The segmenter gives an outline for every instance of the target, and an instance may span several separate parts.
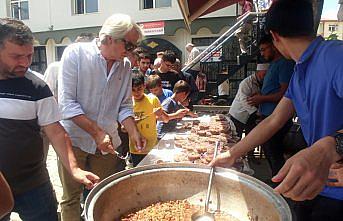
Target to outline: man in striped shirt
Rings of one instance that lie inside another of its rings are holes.
[[[8,182],[14,197],[15,204],[13,211],[17,212],[23,220],[57,220],[57,207],[43,155],[43,145],[39,130],[42,128],[53,145],[61,161],[75,180],[86,185],[89,189],[100,179],[95,175],[79,168],[74,156],[68,135],[59,123],[60,117],[57,104],[49,88],[43,80],[29,69],[32,61],[33,49],[33,35],[29,28],[20,21],[13,19],[0,19],[0,170]],[[8,215],[1,220],[10,220]]]

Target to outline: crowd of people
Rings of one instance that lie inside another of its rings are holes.
[[[0,215],[0,221],[9,221],[11,211],[17,212],[23,220],[57,220],[57,203],[46,167],[46,156],[49,142],[58,154],[58,170],[64,193],[61,202],[61,220],[66,221],[79,221],[81,216],[80,201],[82,195],[103,179],[123,169],[120,155],[128,152],[133,166],[137,166],[164,135],[175,129],[177,121],[187,115],[197,117],[191,110],[198,98],[199,89],[196,82],[201,75],[199,65],[193,65],[188,72],[181,72],[182,64],[173,51],[168,50],[157,53],[155,60],[146,49],[137,47],[143,36],[141,29],[128,15],[114,14],[105,21],[97,37],[90,35],[83,35],[65,49],[61,61],[50,65],[43,78],[30,69],[33,53],[33,34],[23,22],[7,18],[0,18]],[[343,108],[343,45],[341,41],[326,41],[321,37],[315,37],[312,7],[308,1],[297,1],[281,0],[275,2],[268,11],[266,25],[268,33],[258,44],[263,62],[257,64],[257,72],[242,81],[229,112],[240,136],[245,133],[246,137],[226,152],[213,159],[209,166],[232,166],[236,159],[261,145],[271,168],[275,191],[295,201],[295,213],[298,220],[341,220],[343,208],[343,118],[341,113]],[[299,119],[307,147],[288,159],[284,158],[284,148],[280,142],[291,126],[296,115]],[[185,46],[189,54],[188,65],[200,52],[192,43]],[[122,146],[122,154],[117,150]]]
[[[342,176],[343,172],[342,159],[343,116],[341,112],[343,105],[343,78],[342,69],[343,45],[341,41],[326,41],[320,36],[316,37],[314,26],[312,4],[308,1],[296,1],[280,0],[273,3],[267,14],[266,28],[272,39],[273,44],[261,42],[260,49],[263,57],[268,58],[266,50],[274,50],[274,57],[270,57],[271,63],[263,82],[264,85],[268,75],[272,76],[272,71],[282,65],[284,71],[289,70],[287,63],[279,59],[281,54],[284,58],[292,60],[296,63],[291,77],[274,75],[273,84],[279,85],[277,90],[273,87],[262,86],[261,93],[254,96],[248,95],[247,104],[259,104],[267,102],[265,109],[261,106],[266,112],[266,118],[250,131],[248,135],[237,144],[229,151],[220,155],[209,164],[213,166],[231,166],[236,159],[259,145],[269,144],[266,150],[266,154],[271,166],[273,173],[272,181],[276,183],[275,191],[296,201],[294,208],[297,220],[341,220],[343,208],[343,184]],[[300,151],[285,162],[279,153],[283,148],[279,145],[272,145],[281,142],[280,137],[276,139],[296,114],[299,118],[304,137],[308,147]],[[272,98],[267,93],[273,91]],[[279,55],[275,54],[277,48]],[[246,113],[250,116],[251,111]]]
[[[135,167],[156,144],[161,135],[176,127],[176,120],[193,113],[187,108],[192,101],[191,97],[196,98],[197,88],[191,74],[181,72],[181,62],[172,51],[160,52],[153,66],[151,55],[143,49],[136,47],[143,37],[141,29],[128,15],[114,14],[106,20],[97,37],[87,34],[80,35],[76,41],[65,49],[61,61],[53,63],[47,68],[43,80],[40,74],[29,69],[33,53],[33,34],[25,24],[18,20],[6,18],[0,20],[1,66],[1,99],[3,103],[1,111],[1,153],[1,185],[6,204],[2,204],[7,211],[15,201],[13,211],[17,212],[23,220],[57,220],[57,204],[46,167],[46,159],[49,142],[58,154],[58,170],[63,189],[63,195],[60,203],[62,220],[81,220],[80,201],[85,189],[90,189],[101,180],[123,169],[120,158],[112,155],[119,155],[117,148],[123,142],[128,150],[132,162]],[[9,220],[10,214],[6,214],[1,220]]]

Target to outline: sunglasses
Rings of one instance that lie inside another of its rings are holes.
[[[120,39],[124,44],[125,50],[129,52],[131,52],[138,47],[136,46],[138,45],[136,45],[131,42],[124,39]]]

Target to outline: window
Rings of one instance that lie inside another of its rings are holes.
[[[56,46],[56,61],[60,61],[64,51],[67,46]]]
[[[46,56],[46,47],[44,46],[36,46],[38,47],[34,47],[34,53],[32,59],[32,63],[30,68],[33,70],[38,72],[42,74],[44,73],[47,67]]]
[[[74,0],[74,9],[75,9],[74,13],[77,14],[84,14],[89,13],[98,12],[98,0]]]
[[[158,8],[167,7],[171,7],[171,0],[142,0],[142,7],[143,9]]]
[[[29,11],[28,0],[11,0],[10,3],[11,17],[14,18],[21,20],[29,19]]]
[[[331,24],[333,25],[329,25],[329,31],[332,32],[336,32],[338,29],[338,25],[336,24]]]

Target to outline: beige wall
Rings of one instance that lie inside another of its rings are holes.
[[[343,22],[340,22],[332,20],[322,20],[319,26],[317,33],[325,38],[326,38],[332,34],[333,33],[337,34],[339,39],[342,40],[343,40]],[[329,31],[330,24],[331,25],[338,25],[338,30],[334,32]]]
[[[97,26],[101,26],[106,18],[115,13],[122,13],[129,14],[132,18],[138,22],[183,19],[178,5],[177,0],[172,0],[172,6],[165,8],[148,9],[142,10],[140,8],[140,0],[98,0],[98,4],[99,12],[79,15],[75,15],[72,13],[73,9],[72,4],[73,0],[29,0],[29,19],[23,21],[29,26],[33,32],[39,32],[48,31],[49,27],[53,26],[54,30],[59,30]],[[231,16],[236,16],[236,5],[231,6],[205,16],[204,18],[210,17]],[[10,16],[8,11],[9,7],[8,0],[0,0],[0,17],[6,17]]]

